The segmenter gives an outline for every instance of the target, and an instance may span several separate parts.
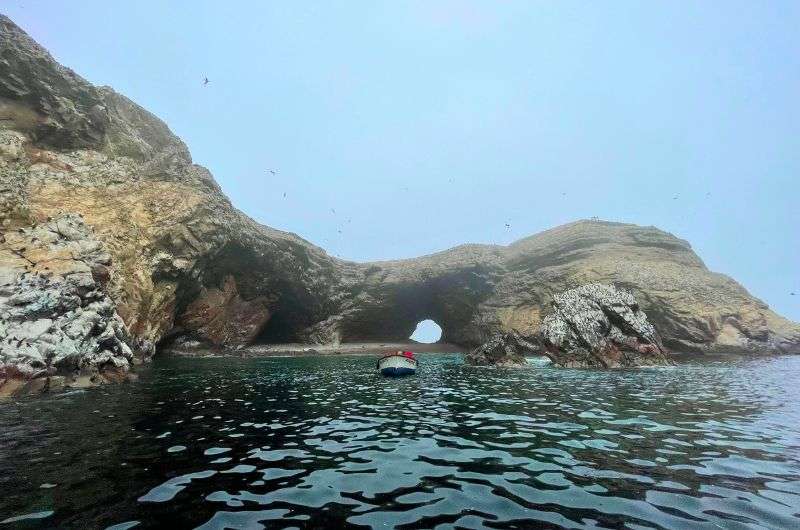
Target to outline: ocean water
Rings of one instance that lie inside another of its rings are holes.
[[[139,382],[0,403],[0,529],[7,528],[623,528],[800,529],[800,357],[709,359],[682,362],[678,367],[609,372],[555,369],[536,362],[524,370],[465,367],[461,355],[421,355],[419,374],[405,379],[383,379],[375,373],[373,357],[161,359],[143,370]]]

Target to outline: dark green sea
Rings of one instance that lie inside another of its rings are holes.
[[[800,357],[709,359],[687,361],[673,368],[608,371],[559,370],[536,363],[524,370],[465,367],[461,355],[421,355],[418,375],[396,380],[378,377],[371,357],[160,359],[141,370],[138,382],[0,403],[0,528],[508,528],[664,528],[675,529],[800,528]]]

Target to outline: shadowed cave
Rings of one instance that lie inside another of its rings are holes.
[[[299,333],[296,324],[297,320],[291,315],[289,311],[279,311],[273,314],[258,334],[254,342],[258,344],[277,344],[301,342]]]
[[[445,342],[457,344],[470,344],[479,342],[481,338],[468,336],[475,328],[471,324],[479,304],[492,293],[491,272],[484,266],[468,263],[433,271],[427,267],[408,266],[403,262],[393,262],[359,269],[358,273],[363,275],[347,295],[336,300],[320,300],[318,306],[322,311],[312,312],[304,299],[284,290],[279,298],[271,305],[272,317],[258,334],[255,343],[308,342],[312,343],[401,342],[409,341],[420,323],[430,321],[438,333],[425,339],[430,342]]]
[[[334,311],[335,319],[329,322],[321,319],[314,322],[314,318],[298,298],[284,295],[272,305],[272,315],[255,338],[254,343],[273,344],[296,342],[406,342],[417,338],[413,336],[419,325],[424,323],[420,343],[448,342],[459,336],[460,330],[467,328],[478,303],[488,292],[480,276],[466,275],[462,272],[454,272],[443,277],[415,282],[403,281],[368,284],[364,287],[369,296],[361,296],[356,304],[345,303]],[[315,337],[310,330],[323,331]]]

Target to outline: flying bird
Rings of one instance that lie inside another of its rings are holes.
[[[505,226],[507,229],[511,227],[512,226],[508,223],[505,223]]]
[[[795,292],[791,292],[790,295],[792,296],[796,296],[796,293]]]
[[[273,169],[269,169],[268,172],[272,174],[274,176],[275,176],[277,172]]]
[[[208,78],[206,77],[204,77],[203,80],[203,85],[204,87],[208,85],[210,82]]]
[[[283,194],[283,198],[286,198],[287,195],[285,191]]]
[[[331,208],[331,211],[335,216],[336,212],[334,208]]]

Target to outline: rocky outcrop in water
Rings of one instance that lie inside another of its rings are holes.
[[[671,364],[666,355],[659,335],[631,293],[613,286],[597,283],[591,283],[554,295],[551,304],[551,312],[542,321],[537,334],[524,337],[515,331],[496,334],[485,343],[469,352],[466,358],[468,364],[479,365],[519,366],[527,364],[524,355],[543,354],[550,358],[555,366],[577,368],[612,368],[663,365]]]
[[[540,334],[545,353],[558,367],[607,368],[663,365],[671,364],[664,352],[660,337],[631,293],[608,285],[592,283],[555,295],[552,304],[553,312],[543,319]]]
[[[133,360],[132,342],[123,321],[116,311],[116,305],[103,289],[110,277],[111,258],[79,217],[73,214],[65,214],[42,224],[5,233],[0,239],[0,396],[34,389],[119,379],[130,367]]]
[[[497,334],[484,344],[470,351],[466,357],[466,362],[471,365],[482,366],[526,366],[525,354],[534,354],[540,352],[540,347],[533,341],[522,337],[515,331]]]
[[[30,230],[67,214],[79,218],[108,255],[107,280],[95,279],[97,295],[108,301],[124,325],[134,356],[146,360],[166,338],[232,348],[255,342],[302,342],[329,343],[365,340],[405,341],[420,320],[431,318],[443,328],[443,341],[474,348],[501,332],[535,336],[555,294],[595,281],[629,288],[660,333],[667,348],[684,351],[800,352],[800,326],[777,315],[729,277],[709,271],[687,242],[655,228],[591,220],[572,223],[523,239],[509,246],[467,245],[416,259],[359,264],[336,259],[298,236],[260,225],[234,208],[206,169],[193,163],[187,148],[158,118],[107,87],[95,87],[59,63],[7,18],[0,16],[0,222],[4,236]],[[24,258],[3,246],[0,259],[5,293],[28,290]],[[5,349],[0,363],[16,365],[19,353]],[[42,247],[40,259],[58,255],[58,246]],[[30,346],[42,351],[44,338],[34,338]]]

